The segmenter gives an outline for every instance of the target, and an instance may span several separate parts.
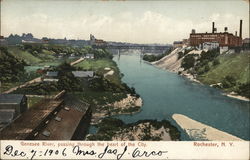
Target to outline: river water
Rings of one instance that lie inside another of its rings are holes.
[[[144,103],[141,112],[133,115],[121,115],[116,117],[123,120],[126,123],[137,122],[135,121],[146,119],[155,119],[160,120],[164,119],[168,120],[181,131],[181,140],[190,140],[183,130],[178,126],[172,118],[173,113],[182,114],[200,122],[229,133],[243,139],[248,140],[250,139],[249,132],[249,117],[250,119],[249,103],[247,102],[231,98],[224,96],[220,90],[204,85],[196,83],[174,73],[159,69],[147,63],[140,60],[139,54],[126,54],[128,55],[115,56],[114,58],[120,70],[124,75],[122,80],[130,86],[135,88],[137,93],[142,97]]]

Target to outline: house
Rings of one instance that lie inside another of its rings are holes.
[[[19,116],[19,115],[27,110],[27,98],[25,95],[21,94],[0,94],[0,128],[9,123],[15,118]]]
[[[94,54],[86,54],[85,58],[90,59],[94,59]]]
[[[45,76],[44,75],[43,81],[50,82],[58,81],[58,77],[57,79],[58,75],[58,71],[48,71]]]
[[[94,75],[94,71],[72,71],[72,73],[75,77],[80,78],[92,78]]]

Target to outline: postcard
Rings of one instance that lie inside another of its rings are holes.
[[[249,0],[226,0],[216,1],[200,0],[171,0],[159,1],[147,0],[143,1],[131,0],[21,0],[1,0],[0,14],[0,134],[0,159],[114,159],[118,160],[127,159],[249,159],[250,119],[249,101],[250,95],[249,63],[250,49],[249,24]]]

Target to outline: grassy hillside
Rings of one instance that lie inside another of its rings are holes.
[[[115,62],[110,59],[105,58],[105,59],[87,60],[82,61],[82,62],[77,64],[76,67],[79,67],[85,70],[92,70],[96,72],[97,74],[102,75],[108,72],[109,71],[105,70],[103,69],[107,67],[114,71],[114,74],[106,77],[108,79],[112,82],[118,85],[121,85],[120,75],[119,74],[119,70]]]
[[[34,56],[30,53],[28,51],[24,51],[19,48],[20,47],[14,46],[10,46],[9,45],[8,50],[12,55],[16,57],[20,60],[24,60],[27,64],[33,64],[37,63],[42,62],[42,60]]]
[[[213,84],[222,82],[225,77],[227,76],[231,76],[235,78],[237,83],[245,83],[249,82],[249,66],[250,54],[249,52],[247,53],[239,53],[223,55],[218,56],[217,59],[218,59],[220,63],[219,64],[215,66],[211,66],[210,70],[207,72],[199,76],[198,79],[202,82],[208,84]]]

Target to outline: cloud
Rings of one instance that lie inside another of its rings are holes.
[[[223,31],[223,29],[226,25],[232,33],[239,28],[239,21],[242,17],[230,14],[220,14],[216,13],[207,18],[207,20],[200,22],[193,19],[175,19],[159,13],[150,11],[146,11],[139,15],[129,12],[122,12],[115,15],[97,15],[93,14],[89,15],[77,15],[69,18],[65,17],[57,17],[42,13],[37,13],[32,15],[20,17],[15,17],[3,16],[2,19],[3,23],[1,28],[6,37],[11,33],[15,33],[20,34],[29,32],[33,33],[35,37],[41,37],[45,36],[53,38],[73,38],[88,39],[90,33],[94,34],[96,37],[111,41],[121,41],[141,43],[171,43],[176,40],[181,40],[188,37],[192,29],[196,29],[197,32],[211,32],[212,21],[214,21],[219,31]],[[249,28],[247,17],[243,17],[243,35],[248,35],[249,33],[247,28]]]

